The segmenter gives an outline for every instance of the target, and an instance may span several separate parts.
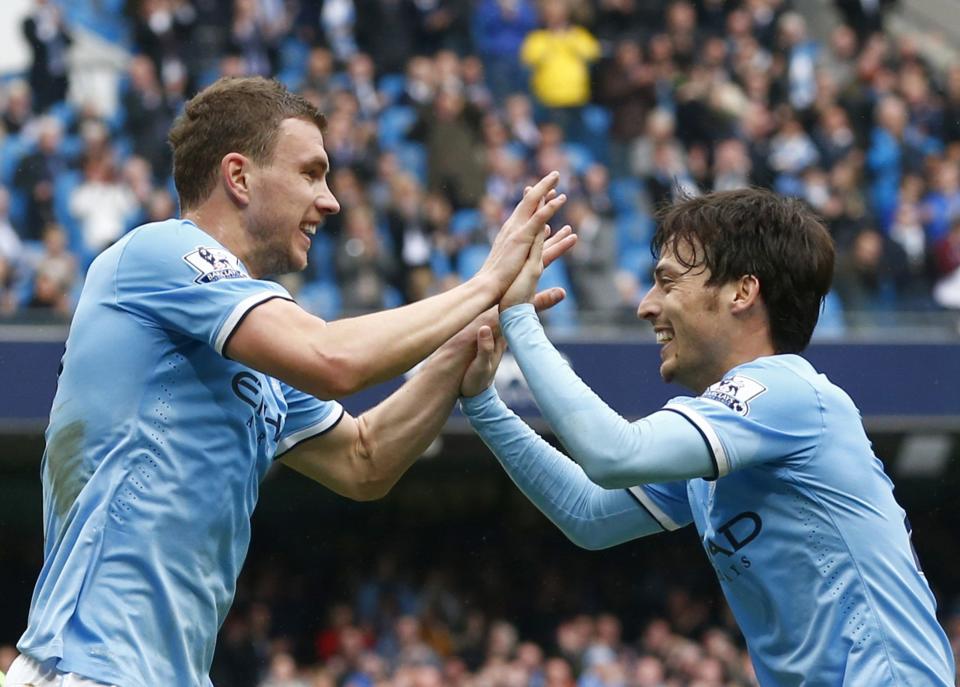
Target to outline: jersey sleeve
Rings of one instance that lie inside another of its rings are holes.
[[[130,238],[118,262],[115,287],[116,306],[133,314],[149,326],[154,326],[206,342],[222,355],[229,338],[250,311],[259,305],[275,298],[293,300],[289,293],[279,284],[250,277],[238,259],[201,231],[184,223],[158,229],[148,227]]]
[[[685,480],[671,482],[646,484],[632,487],[627,490],[644,510],[665,530],[671,531],[679,529],[694,521],[687,494],[687,484]]]
[[[784,365],[779,365],[770,358],[736,368],[724,378],[697,397],[676,398],[667,403],[664,409],[681,415],[699,431],[710,451],[718,478],[736,470],[764,463],[793,461],[798,464],[807,461],[818,448],[824,426],[823,405],[818,393],[810,383]]]
[[[275,456],[277,458],[307,440],[329,432],[341,421],[345,411],[338,402],[321,400],[281,382],[281,389],[287,404],[287,412]]]

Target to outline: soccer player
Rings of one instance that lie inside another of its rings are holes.
[[[323,145],[323,117],[309,102],[269,80],[251,78],[221,80],[192,99],[170,133],[182,218],[138,227],[91,264],[67,342],[42,458],[45,557],[8,687],[111,684],[127,687],[207,686],[217,630],[229,609],[250,538],[250,520],[261,480],[276,458],[345,496],[363,500],[382,496],[436,436],[453,406],[476,336],[469,323],[495,305],[520,270],[545,222],[565,200],[554,192],[558,174],[549,174],[531,189],[502,228],[478,274],[463,285],[432,298],[388,312],[328,323],[301,310],[283,287],[263,277],[304,268],[317,225],[340,208],[327,183],[328,158]],[[409,369],[443,344],[421,371],[382,404],[354,419],[334,400]],[[564,252],[574,241],[567,228],[551,239],[552,256]],[[548,306],[562,296],[554,289],[540,299]]]
[[[691,389],[697,396],[675,398],[658,411],[631,424],[612,411],[574,373],[548,341],[528,300],[541,268],[534,255],[501,302],[500,327],[546,419],[575,463],[546,443],[504,406],[489,383],[503,346],[486,327],[478,331],[479,352],[463,379],[461,407],[517,485],[575,544],[593,550],[694,523],[745,639],[761,686],[953,686],[955,673],[951,648],[935,614],[935,601],[912,549],[909,523],[893,496],[893,486],[871,448],[854,402],[799,355],[808,343],[831,280],[835,252],[827,231],[803,204],[760,190],[737,190],[686,200],[663,211],[652,243],[658,258],[654,284],[640,304],[638,315],[652,324],[661,348],[661,377]]]

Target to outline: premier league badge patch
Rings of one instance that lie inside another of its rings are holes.
[[[701,397],[716,401],[730,408],[741,416],[746,416],[749,411],[749,402],[766,391],[766,387],[754,380],[743,376],[736,375],[724,379],[709,387]]]
[[[199,284],[209,283],[225,279],[231,279],[244,278],[248,276],[242,268],[237,258],[225,250],[216,248],[198,247],[193,251],[183,256],[184,261],[200,274],[193,280]]]

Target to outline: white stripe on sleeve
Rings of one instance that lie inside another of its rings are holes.
[[[717,479],[726,475],[731,471],[730,462],[718,435],[707,419],[697,411],[685,405],[676,403],[668,403],[665,408],[680,414],[686,418],[700,430],[707,442],[713,456],[717,470]]]
[[[276,298],[293,301],[289,295],[272,291],[263,291],[246,298],[236,305],[224,322],[214,342],[214,347],[218,354],[223,355],[224,346],[233,332],[250,310],[266,301]]]
[[[319,422],[297,431],[285,437],[278,443],[275,455],[275,458],[295,447],[298,444],[310,438],[324,433],[336,425],[342,418],[344,414],[344,409],[338,404],[332,404],[336,406],[324,419]]]

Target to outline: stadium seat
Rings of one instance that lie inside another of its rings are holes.
[[[378,121],[378,142],[383,149],[394,149],[404,141],[407,133],[418,118],[414,107],[394,105],[383,110]]]
[[[397,145],[394,149],[401,167],[406,171],[414,174],[421,184],[425,184],[427,180],[427,155],[424,146],[417,143],[405,142]]]
[[[566,298],[543,314],[544,323],[553,331],[571,332],[577,328],[577,306],[571,283],[563,260],[557,260],[545,269],[538,284],[538,290],[556,287],[562,287],[566,293]]]
[[[452,273],[453,269],[451,264],[450,257],[440,249],[434,248],[431,253],[430,266],[435,278],[439,280],[445,278]]]
[[[653,266],[653,257],[649,248],[637,245],[633,245],[621,250],[618,257],[618,267],[637,278],[641,283],[646,284],[650,282],[650,276]]]
[[[615,228],[618,244],[621,251],[627,250],[632,247],[638,247],[649,250],[649,242],[652,236],[653,228],[653,223],[650,217],[644,213],[634,209],[617,213],[615,220]]]
[[[385,74],[378,79],[377,88],[385,102],[385,106],[389,106],[393,105],[399,101],[405,91],[406,85],[406,80],[404,74]]]
[[[336,283],[330,279],[320,279],[322,280],[305,284],[300,290],[296,297],[297,302],[306,310],[325,319],[333,319],[339,316],[342,306],[340,291]]]
[[[477,228],[481,220],[481,215],[478,210],[470,208],[466,208],[457,211],[452,215],[450,226],[450,230],[453,235],[462,235],[470,232]]]
[[[812,337],[815,340],[821,340],[840,339],[846,332],[846,327],[843,304],[836,292],[832,290],[826,294],[820,316]]]
[[[595,162],[595,157],[593,151],[587,146],[580,143],[568,142],[563,145],[563,150],[575,173],[579,174],[583,174],[589,166]]]
[[[617,213],[628,212],[637,212],[640,206],[643,189],[643,185],[641,181],[634,177],[618,177],[611,180],[609,187],[609,192],[614,208]]]
[[[465,281],[473,276],[480,268],[489,253],[489,245],[472,244],[464,247],[459,251],[457,258],[457,272],[461,279]]]

